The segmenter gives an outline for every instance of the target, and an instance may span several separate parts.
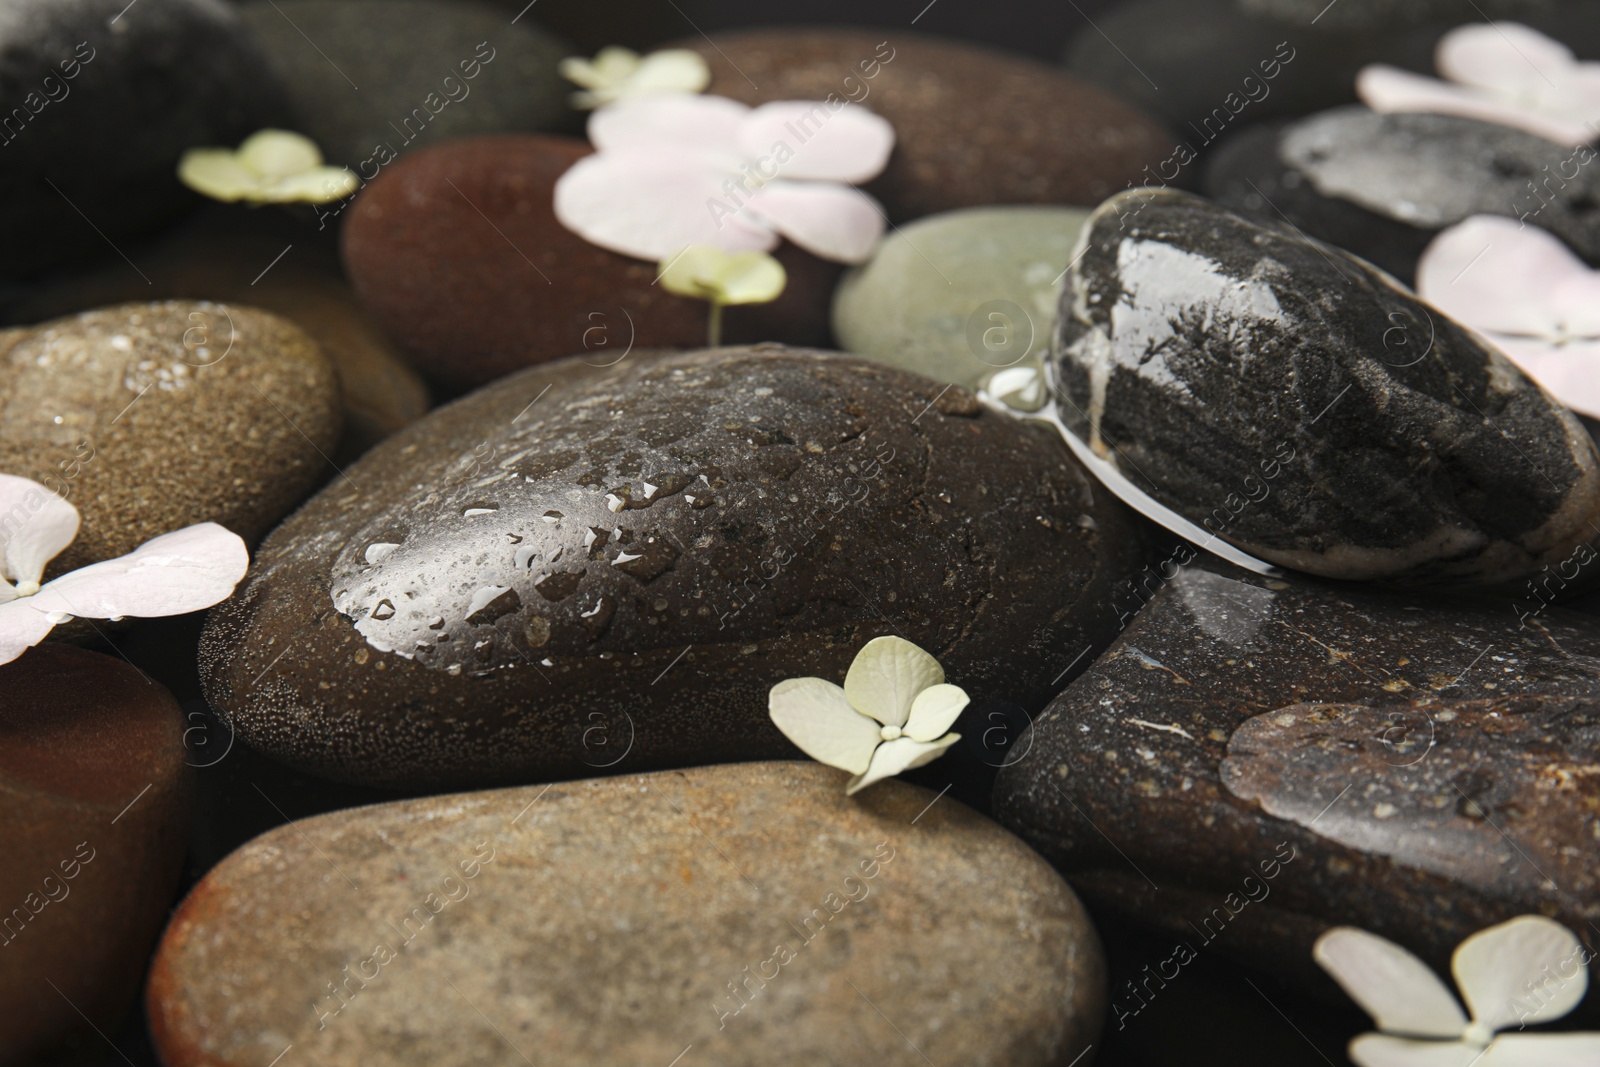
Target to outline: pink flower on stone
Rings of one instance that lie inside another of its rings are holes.
[[[1600,130],[1600,63],[1578,61],[1567,46],[1514,21],[1457,27],[1439,39],[1434,61],[1445,82],[1382,64],[1365,67],[1357,77],[1357,93],[1366,105],[1378,112],[1426,112],[1455,115],[1515,127],[1567,146],[1591,142]]]
[[[214,523],[201,523],[152,539],[125,556],[89,565],[40,585],[45,566],[74,540],[80,525],[79,512],[66,500],[30,479],[0,474],[0,664],[8,663],[45,638],[54,627],[72,617],[107,619],[180,615],[210,607],[229,596],[248,568],[248,553],[241,537]]]
[[[1591,269],[1550,232],[1500,216],[1473,216],[1441,232],[1425,250],[1417,266],[1416,288],[1419,296],[1459,322],[1474,329],[1561,403],[1590,417],[1600,418],[1600,272]]]
[[[671,94],[626,99],[594,112],[587,129],[597,152],[579,161],[556,182],[554,212],[564,226],[600,247],[642,259],[667,261],[692,245],[709,245],[731,252],[772,250],[783,237],[821,258],[848,263],[865,261],[881,238],[886,220],[876,201],[852,186],[882,172],[895,142],[890,123],[860,106],[846,102],[772,102],[753,109],[723,97]]]

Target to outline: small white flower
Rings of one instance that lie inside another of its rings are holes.
[[[1600,1033],[1500,1033],[1530,1023],[1546,1023],[1567,1014],[1583,1000],[1587,987],[1588,952],[1565,925],[1529,914],[1481,931],[1464,940],[1452,956],[1452,970],[1470,1013],[1470,1019],[1450,991],[1419,958],[1394,943],[1358,928],[1342,927],[1327,931],[1314,946],[1314,958],[1374,1020],[1382,1033],[1363,1034],[1352,1041],[1348,1056],[1361,1067],[1583,1067],[1600,1063]]]
[[[590,109],[632,97],[670,92],[699,93],[709,85],[711,78],[709,67],[698,53],[685,49],[661,50],[642,57],[629,49],[612,46],[602,49],[592,61],[579,57],[569,57],[561,61],[558,68],[560,75],[585,90],[573,94],[572,103],[577,108]]]
[[[879,780],[931,762],[961,737],[947,731],[970,701],[962,688],[944,682],[944,672],[936,660],[916,645],[889,635],[868,642],[854,659],[842,687],[816,677],[789,679],[773,687],[768,698],[771,718],[786,737],[815,760],[853,773],[846,791],[848,796]]]
[[[246,139],[236,151],[223,148],[199,148],[187,150],[179,162],[178,175],[183,184],[204,195],[223,202],[246,201],[258,203],[327,203],[348,196],[358,188],[360,182],[348,168],[326,166],[315,143],[301,134],[265,128]]]
[[[228,597],[248,569],[248,553],[241,537],[214,523],[201,523],[152,539],[125,556],[89,565],[40,585],[45,566],[75,539],[80,523],[79,512],[63,498],[29,479],[0,474],[0,664],[8,663],[45,638],[54,627],[74,616],[101,619],[179,615],[207,608]]]
[[[1435,65],[1445,82],[1381,64],[1364,67],[1357,77],[1357,92],[1363,102],[1377,112],[1426,112],[1455,115],[1517,128],[1568,146],[1589,142],[1600,132],[1600,63],[1580,62],[1568,47],[1526,26],[1512,22],[1464,25],[1448,32],[1438,41]]]

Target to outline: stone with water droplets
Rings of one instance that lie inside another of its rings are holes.
[[[1600,620],[1549,606],[1544,584],[1506,598],[1471,600],[1309,580],[1266,579],[1217,565],[1182,566],[1181,554],[1167,567],[1148,570],[1123,597],[1131,610],[1147,602],[1108,651],[1050,705],[1018,745],[1023,755],[1001,771],[995,794],[997,816],[1052,860],[1086,898],[1186,942],[1334,992],[1309,954],[1314,939],[1330,925],[1352,924],[1396,940],[1448,973],[1449,953],[1471,932],[1524,913],[1553,915],[1595,946],[1600,905]],[[1112,989],[1112,1003],[1130,1011],[1140,1005],[1126,990]],[[1591,551],[1561,573],[1597,566]],[[1600,1013],[1600,994],[1590,993],[1589,1009]]]
[[[675,1061],[780,1067],[849,1062],[922,1063],[919,1052],[962,1067],[1064,1067],[1097,1042],[1104,1005],[1104,963],[1096,934],[1069,886],[1018,839],[950,798],[900,782],[883,783],[854,799],[842,796],[846,774],[815,763],[755,763],[413,800],[332,813],[269,832],[235,852],[197,886],[173,919],[152,970],[149,1001],[157,1048],[168,1067],[260,1067],[282,1052],[325,1066],[463,1067],[489,1063],[670,1064]]]
[[[432,414],[379,446],[277,529],[260,550],[247,585],[210,616],[201,648],[206,695],[249,744],[294,765],[340,779],[396,786],[491,783],[793,754],[767,716],[767,690],[785,677],[841,677],[867,639],[894,632],[938,655],[952,681],[979,695],[1035,706],[1112,635],[1111,583],[1134,567],[1140,549],[1126,512],[1091,480],[1052,433],[983,410],[967,392],[854,357],[769,346],[671,355],[641,352],[606,370],[573,359],[503,380]]]
[[[1197,197],[1172,191],[1135,190],[1106,201],[1091,219],[1086,252],[1067,274],[1054,363],[1066,424],[1162,504],[1261,559],[1328,577],[1512,585],[1566,559],[1600,530],[1600,459],[1585,429],[1499,353],[1356,257],[1279,228],[1257,225]]]

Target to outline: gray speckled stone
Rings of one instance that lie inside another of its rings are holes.
[[[1585,429],[1495,350],[1354,256],[1281,228],[1259,226],[1196,196],[1170,191],[1131,191],[1104,203],[1093,216],[1087,250],[1068,274],[1055,360],[1065,422],[1167,507],[1262,559],[1329,577],[1479,584],[1514,583],[1566,559],[1600,530],[1600,456]]]
[[[835,292],[832,317],[835,336],[847,351],[943,381],[974,388],[986,374],[1047,349],[1055,318],[1061,280],[1089,211],[1075,208],[1017,206],[966,209],[923,218],[889,235],[868,262],[847,274]]]
[[[283,1052],[327,1066],[459,1067],[529,1062],[573,1064],[760,1064],[771,1067],[860,1062],[961,1064],[965,1067],[1065,1067],[1096,1041],[1104,1008],[1104,965],[1097,937],[1068,885],[1020,841],[953,800],[895,781],[845,799],[845,774],[813,763],[755,763],[423,799],[337,812],[273,831],[236,851],[197,886],[172,920],[151,974],[150,1010],[156,1045],[168,1067],[257,1067]]]

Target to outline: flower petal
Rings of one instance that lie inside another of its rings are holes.
[[[852,795],[878,781],[932,761],[960,739],[959,734],[949,734],[934,742],[923,742],[904,737],[881,744],[873,755],[870,765],[866,772],[852,779],[847,786],[846,795]]]
[[[945,734],[956,721],[969,702],[968,694],[960,687],[949,684],[938,684],[925,689],[917,695],[911,706],[904,734],[916,741],[926,742],[935,740]]]
[[[1360,1067],[1474,1067],[1482,1067],[1483,1050],[1459,1041],[1422,1041],[1396,1037],[1385,1034],[1368,1033],[1353,1039],[1348,1049],[1349,1058]]]
[[[1503,216],[1475,215],[1440,232],[1429,244],[1417,263],[1416,291],[1422,298],[1461,323],[1485,331],[1543,337],[1555,336],[1561,330],[1563,315],[1552,302],[1557,293],[1581,306],[1584,296],[1600,299],[1600,275],[1596,275],[1552,233]],[[1583,285],[1593,276],[1597,279],[1592,288]]]
[[[1382,1031],[1421,1037],[1459,1038],[1469,1023],[1454,996],[1427,965],[1410,952],[1388,940],[1355,927],[1337,927],[1321,935],[1313,949],[1313,957],[1370,1016]],[[1373,1064],[1402,1062],[1398,1060],[1373,1060]]]
[[[1600,1033],[1514,1033],[1497,1036],[1475,1067],[1591,1067],[1600,1062]]]
[[[667,260],[693,245],[711,245],[731,252],[772,250],[780,240],[772,230],[737,207],[737,203],[722,187],[724,175],[695,158],[642,151],[608,151],[582,158],[556,181],[553,207],[559,222],[591,243],[628,256],[657,261]]]
[[[73,541],[79,529],[80,518],[76,508],[54,492],[27,478],[0,474],[0,572],[17,582],[39,581],[47,564]]]
[[[851,187],[821,182],[795,182],[778,180],[761,187],[746,202],[751,213],[804,249],[822,258],[843,263],[860,263],[869,258],[884,234],[885,220],[881,209],[871,197]]]
[[[848,103],[837,109],[822,101],[777,101],[759,106],[740,123],[737,143],[745,156],[758,162],[756,170],[789,179],[813,179],[852,183],[866,182],[883,171],[895,144],[895,132],[890,122],[861,106]]]
[[[648,54],[639,64],[634,74],[629,79],[626,88],[627,93],[648,92],[674,92],[699,93],[709,85],[711,77],[709,66],[699,53],[688,49],[667,49]]]
[[[859,775],[867,772],[874,752],[882,740],[879,725],[850,706],[841,687],[819,678],[809,677],[786,680],[773,687],[769,695],[769,714],[782,733],[805,753],[818,761]]]
[[[909,641],[893,636],[882,636],[869,641],[857,655],[847,673],[843,691],[852,707],[886,725],[905,727],[914,700],[924,690],[944,682],[944,673],[938,662],[929,654]]]
[[[247,572],[249,555],[241,538],[217,524],[207,522],[156,537],[124,556],[87,566],[49,582],[27,603],[37,611],[89,618],[154,617],[184,614],[209,607],[228,597]]]
[[[1462,25],[1444,34],[1435,48],[1435,66],[1439,73],[1452,81],[1492,91],[1498,95],[1515,99],[1543,99],[1566,81],[1576,64],[1574,53],[1566,46],[1520,23],[1503,21],[1491,23]]]
[[[280,178],[321,166],[323,157],[315,142],[301,134],[277,129],[264,129],[252,135],[239,146],[237,157],[240,164],[266,178]]]
[[[1362,68],[1357,77],[1357,94],[1368,107],[1379,112],[1423,112],[1454,115],[1521,129],[1563,145],[1573,145],[1589,142],[1595,135],[1581,123],[1543,112],[1506,103],[1477,88],[1458,86],[1382,64]]]
[[[341,199],[354,193],[360,184],[354,173],[345,167],[319,166],[271,182],[263,187],[258,198],[270,202],[298,202],[322,204]]]
[[[210,198],[225,202],[237,201],[245,198],[260,188],[261,176],[242,165],[234,152],[226,149],[204,148],[187,150],[180,159],[178,173],[180,180],[190,188]]]
[[[1600,340],[1556,347],[1540,341],[1486,334],[1485,339],[1496,346],[1521,370],[1560,403],[1591,418],[1600,419]]]
[[[712,156],[729,172],[735,172],[743,159],[738,150],[738,131],[750,108],[724,97],[683,94],[659,94],[622,99],[591,114],[587,127],[590,142],[602,153],[624,150],[646,150],[675,154],[700,153]]]
[[[662,287],[677,294],[729,305],[769,302],[782,293],[788,277],[782,264],[767,254],[757,251],[730,253],[712,246],[698,245],[686,249],[662,265],[659,281]]]
[[[0,664],[10,663],[45,638],[54,627],[55,623],[48,615],[31,607],[28,598],[0,604]]]
[[[1474,1021],[1497,1031],[1518,1023],[1531,1008],[1537,1009],[1536,1022],[1546,1023],[1566,1015],[1581,1002],[1587,989],[1587,953],[1577,937],[1565,925],[1539,915],[1525,915],[1475,933],[1463,941],[1452,956],[1452,971]],[[1539,994],[1533,1000],[1530,989]]]

